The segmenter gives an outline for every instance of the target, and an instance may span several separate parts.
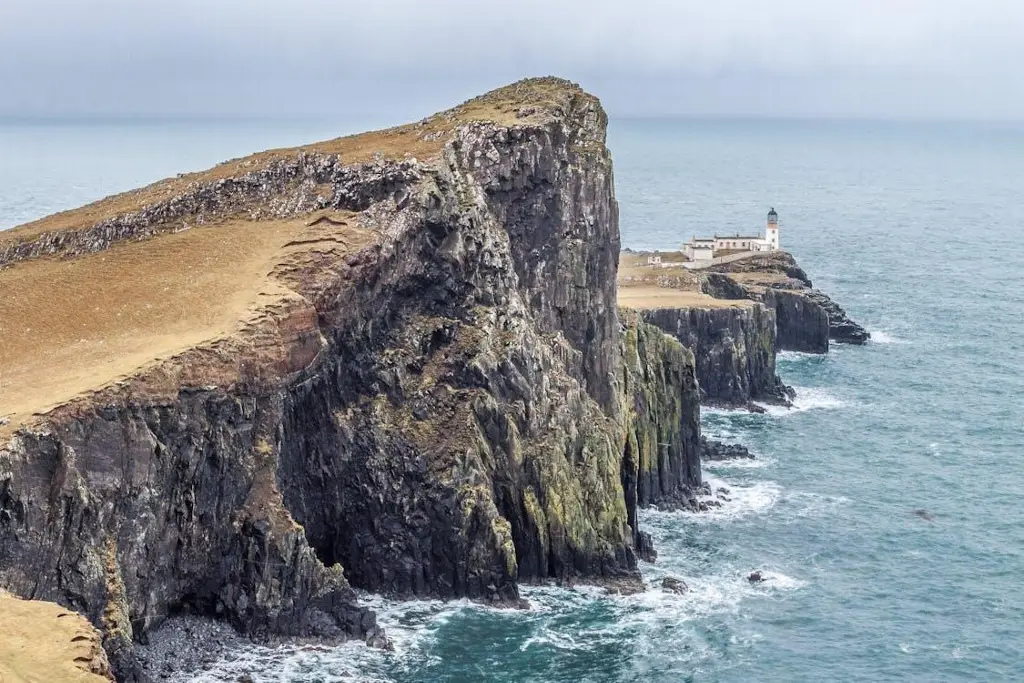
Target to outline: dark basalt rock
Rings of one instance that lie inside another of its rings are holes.
[[[930,523],[935,522],[936,518],[934,514],[931,513],[924,509],[915,509],[913,512],[914,515]]]
[[[689,591],[687,584],[679,578],[668,576],[662,580],[662,588],[666,591],[678,594],[683,594]]]
[[[804,292],[804,296],[818,305],[827,313],[829,326],[829,334],[831,339],[839,343],[856,344],[865,344],[870,338],[870,333],[861,326],[850,319],[844,310],[824,293],[818,290],[812,289]]]
[[[712,272],[707,272],[701,289],[717,298],[737,299],[748,298],[763,303],[776,311],[777,329],[777,345],[779,349],[811,353],[826,353],[830,339],[839,343],[864,344],[871,335],[862,327],[851,320],[843,309],[824,293],[813,288],[811,281],[788,252],[774,252],[712,267]],[[758,283],[757,278],[740,283],[729,277],[728,273],[761,274],[786,277],[781,283],[775,276]]]
[[[727,444],[722,442],[701,437],[701,457],[706,460],[717,461],[736,459],[754,459],[754,456],[746,447],[739,444]]]
[[[636,311],[623,310],[620,314],[624,325],[622,338],[623,372],[627,432],[622,462],[622,481],[632,528],[636,529],[635,508],[644,506],[669,504],[670,500],[680,507],[692,508],[695,504],[695,493],[702,488],[699,449],[700,438],[699,391],[696,377],[694,355],[676,340],[655,326],[643,323]],[[638,548],[646,545],[638,539],[634,543]]]
[[[650,537],[638,528],[636,507],[665,500],[692,503],[700,486],[698,381],[692,354],[655,328],[634,320],[622,332],[615,306],[619,234],[604,113],[596,100],[566,82],[542,82],[565,90],[542,121],[519,125],[478,122],[463,125],[434,162],[379,161],[350,168],[334,157],[310,153],[240,178],[189,188],[189,195],[61,237],[49,234],[0,253],[0,263],[59,251],[70,255],[100,251],[119,239],[143,239],[190,212],[266,208],[267,216],[298,215],[316,208],[356,209],[381,240],[338,263],[324,262],[305,275],[318,286],[304,291],[309,309],[286,335],[277,327],[168,361],[192,369],[210,354],[232,358],[233,380],[184,382],[179,391],[151,394],[130,380],[51,414],[43,424],[0,444],[0,585],[22,595],[52,599],[84,613],[105,632],[105,643],[124,679],[143,680],[149,675],[131,647],[172,615],[187,614],[224,620],[248,638],[356,638],[381,646],[388,645],[371,611],[359,605],[352,586],[401,597],[467,598],[519,606],[519,582],[587,580],[625,590],[641,587],[636,558],[655,559]],[[163,387],[182,368],[165,365],[156,370]],[[732,350],[716,364],[743,366]],[[330,191],[309,193],[313,182],[331,184]]]
[[[763,576],[761,571],[753,571],[748,577],[748,581],[753,584],[764,582],[766,580]]]
[[[775,310],[754,302],[748,306],[711,308],[660,309],[640,311],[643,321],[658,327],[674,337],[694,354],[702,402],[709,405],[745,408],[755,401],[773,404],[789,405],[793,395],[776,374],[776,325]]]

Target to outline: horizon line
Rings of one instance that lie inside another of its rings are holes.
[[[34,114],[0,113],[0,125],[23,124],[52,125],[85,124],[148,124],[171,123],[211,124],[224,123],[325,123],[329,122],[377,125],[368,123],[374,120],[381,121],[390,117],[384,112],[297,114],[269,113],[202,113],[89,112]],[[609,121],[687,121],[705,123],[749,123],[753,122],[774,123],[880,123],[933,125],[946,124],[1024,125],[1024,118],[1014,117],[926,116],[792,113],[783,114],[656,112],[621,112],[608,111]],[[406,123],[415,121],[410,118]]]

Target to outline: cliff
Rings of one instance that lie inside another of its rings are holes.
[[[118,196],[0,234],[0,319],[22,321],[0,329],[0,412],[9,422],[0,428],[0,587],[79,610],[103,630],[104,643],[122,680],[146,680],[131,645],[174,613],[215,616],[254,636],[355,637],[386,646],[373,614],[358,604],[352,586],[397,596],[462,597],[518,605],[518,583],[554,579],[636,585],[636,551],[651,552],[636,522],[636,505],[675,497],[700,483],[694,359],[681,346],[634,320],[620,334],[615,287],[620,235],[604,113],[596,99],[563,80],[523,81],[409,126],[249,157]],[[758,306],[750,325],[766,328],[769,312]],[[716,364],[743,364],[736,350]]]
[[[700,427],[700,399],[694,354],[675,339],[655,326],[644,323],[636,311],[622,309],[620,314],[625,326],[622,341],[626,434],[622,463],[623,486],[632,529],[639,531],[635,516],[636,507],[648,506],[696,508],[694,495],[702,485],[700,465],[701,444]],[[641,536],[634,541],[638,549],[650,555],[649,541]]]
[[[776,374],[776,311],[758,303],[735,301],[731,303],[696,297],[683,293],[679,296],[667,293],[645,302],[650,308],[630,296],[622,297],[635,307],[643,321],[660,329],[677,340],[693,354],[701,401],[707,404],[728,407],[749,407],[754,401],[787,404],[792,397],[791,390],[783,384]]]
[[[648,267],[645,254],[625,251],[621,254],[618,280],[620,305],[637,311],[644,321],[659,328],[676,339],[693,354],[701,401],[709,405],[755,408],[754,401],[787,405],[793,395],[775,374],[776,351],[780,346],[779,334],[808,336],[812,334],[801,319],[798,324],[780,324],[775,300],[753,302],[749,289],[727,275],[687,270],[681,267]],[[780,314],[786,315],[790,312],[784,306]]]
[[[814,288],[812,282],[788,252],[774,252],[712,267],[703,286],[705,290],[727,298],[750,298],[776,310],[779,349],[816,353],[827,353],[829,340],[851,344],[865,344],[871,335],[862,327],[850,319],[844,310],[826,294]]]
[[[778,287],[781,278],[773,273],[757,273],[758,278],[775,278],[768,284],[759,284],[765,280],[754,280],[748,277],[727,275],[713,272],[702,275],[701,288],[705,293],[722,299],[737,300],[749,299],[759,302],[775,313],[776,349],[815,353],[826,353],[829,347],[830,329],[829,315],[823,307],[804,292]]]

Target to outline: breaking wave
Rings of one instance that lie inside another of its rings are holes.
[[[910,343],[910,341],[895,337],[885,331],[879,330],[870,330],[870,343],[883,344],[906,344]]]
[[[823,410],[840,408],[844,406],[844,402],[820,388],[802,387],[793,387],[796,393],[796,397],[793,401],[791,407],[762,404],[758,403],[759,406],[763,407],[768,415],[777,416],[785,416],[812,410]]]

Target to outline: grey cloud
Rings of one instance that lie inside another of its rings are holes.
[[[525,75],[553,73],[579,80],[602,96],[613,113],[779,115],[950,116],[1024,117],[1024,87],[1015,73],[1024,60],[1024,4],[1016,0],[710,0],[693,1],[525,0],[502,4],[468,0],[332,2],[325,0],[169,0],[158,3],[121,0],[6,0],[0,5],[1,85],[0,114],[148,113],[310,115],[402,109],[403,119]]]

